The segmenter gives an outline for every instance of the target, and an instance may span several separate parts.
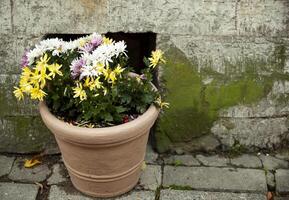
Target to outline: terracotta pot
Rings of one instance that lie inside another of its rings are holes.
[[[113,197],[124,193],[132,189],[137,183],[140,176],[141,166],[145,156],[146,146],[150,129],[154,123],[158,115],[159,111],[155,106],[151,105],[147,111],[136,119],[130,122],[112,127],[98,128],[86,128],[74,126],[64,122],[52,115],[44,102],[40,102],[39,106],[41,117],[44,122],[54,135],[61,151],[64,163],[69,173],[73,185],[80,191],[88,195],[99,197]]]

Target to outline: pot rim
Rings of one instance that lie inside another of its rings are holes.
[[[61,138],[70,141],[74,143],[87,144],[106,144],[117,143],[134,138],[140,136],[146,132],[151,128],[158,116],[160,109],[153,105],[153,104],[148,108],[146,112],[139,116],[135,119],[129,122],[123,124],[117,125],[111,127],[93,128],[79,127],[65,122],[59,119],[52,114],[44,101],[40,101],[39,106],[39,110],[43,121],[46,125],[54,134],[57,138]]]

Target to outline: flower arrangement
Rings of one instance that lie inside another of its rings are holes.
[[[149,106],[153,103],[161,108],[168,107],[168,103],[162,101],[160,93],[155,89],[151,83],[153,73],[160,64],[166,62],[163,58],[163,52],[160,50],[153,51],[150,58],[144,58],[144,62],[147,67],[143,69],[141,75],[132,74],[133,69],[128,64],[128,58],[126,50],[126,45],[124,41],[115,42],[111,39],[96,33],[91,34],[91,35],[67,42],[57,38],[43,40],[32,49],[25,52],[21,60],[22,75],[20,76],[19,87],[15,87],[14,94],[19,100],[23,99],[25,94],[34,100],[45,101],[51,112],[59,118],[79,126],[100,127],[115,125],[128,122],[145,112]]]

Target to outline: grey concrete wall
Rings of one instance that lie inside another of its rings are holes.
[[[0,151],[18,151],[22,152],[37,151],[49,145],[50,135],[39,121],[36,107],[32,102],[17,103],[12,94],[12,89],[20,71],[18,65],[20,58],[26,47],[38,41],[47,33],[65,33],[116,32],[120,31],[129,32],[144,32],[151,31],[157,33],[157,46],[163,49],[166,53],[168,62],[161,70],[162,87],[172,107],[160,117],[156,134],[157,147],[159,151],[182,149],[186,151],[201,150],[213,150],[219,146],[230,148],[242,147],[250,149],[267,148],[271,149],[279,147],[288,140],[288,119],[289,107],[288,103],[289,83],[288,75],[289,71],[289,22],[289,0],[182,0],[178,1],[168,0],[130,0],[126,1],[112,0],[7,0],[2,0],[0,6],[0,56],[1,60],[0,67],[0,128]]]

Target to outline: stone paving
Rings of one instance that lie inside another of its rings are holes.
[[[289,152],[274,155],[258,154],[245,154],[231,158],[229,156],[197,154],[195,155],[158,155],[148,146],[146,158],[146,166],[142,173],[139,183],[132,191],[119,197],[110,199],[121,200],[268,200],[267,196],[269,191],[274,196],[274,200],[289,200]],[[85,200],[96,199],[84,195],[73,188],[59,154],[43,156],[41,164],[29,169],[23,167],[24,160],[30,158],[32,155],[0,155],[0,200]]]

